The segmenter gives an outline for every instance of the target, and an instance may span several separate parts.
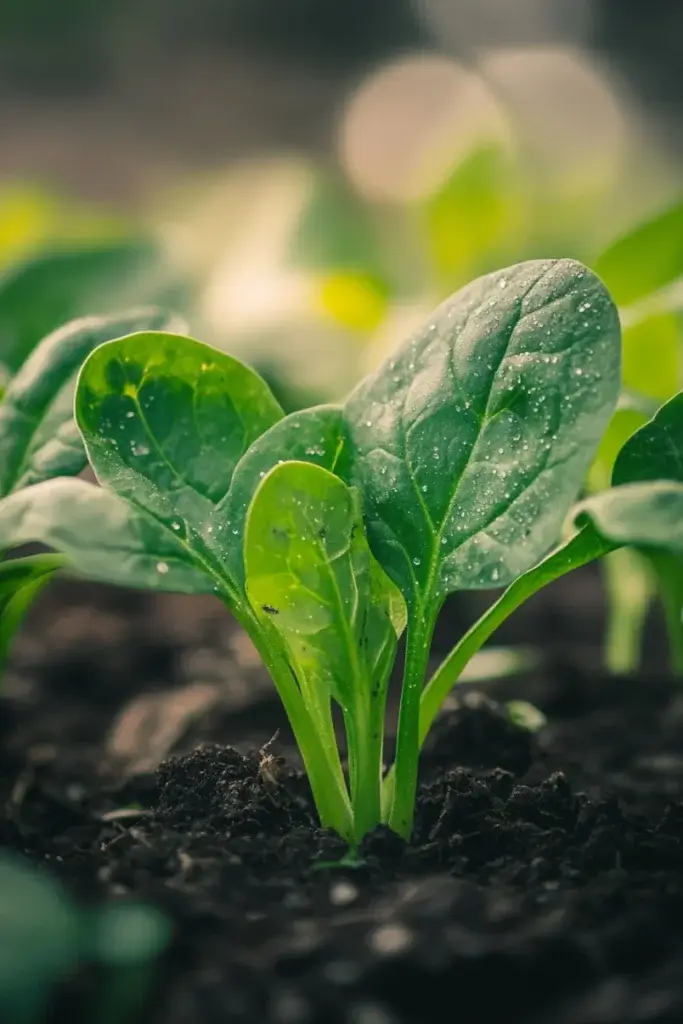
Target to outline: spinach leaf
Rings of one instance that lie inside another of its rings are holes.
[[[245,577],[243,551],[243,539],[248,507],[259,485],[272,468],[285,461],[309,462],[337,473],[344,457],[344,424],[341,409],[330,405],[316,407],[293,413],[277,422],[256,440],[237,465],[228,494],[216,507],[213,517],[214,528],[210,536],[229,576],[243,593]]]
[[[397,743],[396,792],[389,824],[404,836],[410,832],[417,774],[419,700],[436,616],[445,597],[454,590],[503,586],[534,565],[558,538],[562,522],[583,481],[599,441],[613,413],[619,395],[620,333],[616,308],[598,278],[572,260],[532,261],[483,277],[458,293],[436,311],[426,328],[357,388],[344,407],[350,434],[353,477],[365,496],[367,529],[373,554],[404,594],[410,615]]]
[[[186,544],[151,518],[108,491],[78,479],[56,478],[17,491],[0,501],[0,538],[4,548],[10,549],[34,542],[45,544],[67,557],[70,569],[89,578],[119,585],[191,593],[217,593],[216,580],[198,569]]]
[[[596,272],[604,282],[619,305],[628,305],[650,295],[683,275],[683,202],[679,201],[667,209],[629,230],[611,244],[592,264]]]
[[[619,325],[615,307],[598,279],[574,260],[532,261],[480,278],[441,306],[425,329],[354,392],[345,407],[352,440],[355,477],[367,498],[367,520],[371,545],[381,564],[402,590],[410,605],[440,600],[453,590],[505,585],[536,562],[555,541],[617,402],[619,387]]]
[[[96,310],[112,312],[151,301],[158,302],[168,297],[159,295],[160,254],[154,245],[144,240],[127,240],[97,245],[47,251],[4,269],[0,275],[0,363],[12,373],[16,373],[38,342],[61,324]]]
[[[654,417],[628,438],[616,459],[612,476],[613,487],[583,503],[579,517],[589,517],[601,534],[613,542],[637,549],[650,565],[650,579],[654,575],[666,616],[672,666],[677,673],[683,673],[683,519],[683,393],[674,397],[657,411]]]
[[[0,561],[0,669],[6,660],[11,643],[28,609],[36,596],[50,580],[56,571],[63,567],[66,561],[61,555],[44,554]]]
[[[683,392],[672,398],[657,411],[652,419],[635,432],[626,442],[617,456],[612,475],[612,486],[642,481],[673,480],[683,484]]]
[[[307,706],[315,710],[316,720],[327,721],[331,696],[341,706],[347,730],[352,798],[358,840],[380,821],[380,788],[384,710],[388,677],[394,660],[397,637],[403,627],[401,596],[370,555],[357,495],[329,471],[310,463],[286,462],[272,469],[260,485],[249,508],[245,538],[245,557],[248,595],[257,617],[267,619],[282,636]]]
[[[590,520],[601,535],[618,546],[624,545],[642,548],[661,548],[683,555],[683,483],[658,481],[654,482],[638,482],[609,489],[582,502],[576,507],[575,518],[577,525]]]
[[[182,543],[204,569],[220,579],[225,575],[212,533],[220,524],[213,519],[216,508],[228,493],[236,464],[257,438],[283,416],[279,405],[258,375],[233,358],[209,346],[183,336],[154,332],[137,334],[102,345],[91,354],[82,368],[76,398],[76,417],[90,461],[99,480],[136,507],[155,519],[159,526]],[[225,581],[228,591],[237,599],[232,581]],[[226,542],[237,543],[231,533]]]
[[[102,342],[142,329],[173,328],[174,317],[159,309],[147,308],[116,316],[94,316],[76,320],[53,332],[39,344],[9,384],[0,402],[0,495],[57,476],[75,476],[85,468],[87,461],[82,441],[73,417],[73,397],[76,375],[87,355]]]

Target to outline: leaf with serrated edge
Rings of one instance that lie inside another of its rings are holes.
[[[559,536],[561,524],[580,487],[598,443],[615,408],[619,392],[620,331],[616,308],[599,280],[583,266],[569,259],[526,262],[477,280],[438,308],[425,329],[357,389],[345,405],[355,462],[354,476],[364,493],[369,537],[375,555],[410,602],[438,603],[452,590],[492,587],[508,583],[539,560]]]
[[[78,479],[57,478],[17,491],[0,501],[0,545],[7,550],[35,542],[42,543],[67,557],[71,568],[88,578],[118,585],[190,593],[217,593],[217,581],[197,568],[192,554],[181,540],[173,536],[154,520],[108,491]]]
[[[101,343],[141,329],[181,329],[181,322],[165,311],[151,307],[132,311],[118,316],[93,316],[72,321],[51,334],[40,343],[8,386],[0,404],[0,496],[52,477],[77,475],[88,465],[83,443],[73,417],[73,396],[77,372],[87,355]]]

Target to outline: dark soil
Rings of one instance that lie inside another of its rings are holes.
[[[56,872],[82,900],[132,894],[164,908],[175,923],[175,938],[144,1019],[149,1024],[427,1024],[450,1021],[466,1024],[627,1024],[683,1021],[683,690],[663,679],[611,680],[556,657],[532,676],[487,689],[488,695],[533,699],[550,720],[536,736],[512,725],[494,699],[463,687],[457,704],[443,715],[424,753],[415,834],[408,846],[383,829],[366,838],[361,868],[320,868],[345,853],[335,836],[320,830],[279,708],[250,653],[213,605],[92,591],[78,603],[64,590],[35,619],[18,646],[0,709],[0,842]],[[260,749],[280,725],[283,731],[268,752],[287,758],[276,786],[264,784]],[[73,1010],[56,1017],[78,1024]]]

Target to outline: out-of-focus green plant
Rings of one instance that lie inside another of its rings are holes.
[[[73,321],[48,335],[35,349],[8,384],[0,400],[0,502],[27,487],[56,477],[77,476],[86,468],[87,460],[81,437],[73,419],[73,397],[78,370],[89,353],[102,342],[127,334],[132,330],[183,327],[181,322],[158,308],[146,308],[115,316],[92,316]],[[57,571],[65,567],[66,559],[48,553],[6,560],[6,546],[0,534],[0,671],[16,632],[33,601]]]
[[[171,924],[157,909],[133,903],[116,903],[92,910],[81,909],[54,878],[40,872],[27,861],[5,854],[0,859],[0,1018],[10,1024],[41,1024],[46,1018],[59,986],[80,971],[95,966],[100,977],[83,1018],[98,1024],[125,1024],[142,1008],[155,978],[157,962],[170,942]]]

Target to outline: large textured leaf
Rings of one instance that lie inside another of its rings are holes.
[[[660,408],[652,419],[638,430],[626,441],[615,462],[612,478],[613,485],[648,481],[665,480],[683,482],[683,393],[677,395]]]
[[[344,451],[344,431],[342,411],[336,406],[320,406],[291,414],[278,422],[256,440],[236,467],[228,495],[216,508],[213,518],[214,527],[210,536],[212,544],[232,580],[244,587],[243,537],[247,512],[252,499],[263,478],[279,463],[285,460],[312,463],[334,472],[342,462]]]
[[[673,206],[627,232],[611,244],[592,264],[619,305],[628,305],[650,295],[683,275],[683,202],[678,202]]]
[[[96,312],[116,312],[141,303],[159,301],[160,286],[158,276],[159,255],[155,247],[145,241],[124,241],[98,246],[64,249],[47,252],[10,267],[0,274],[0,363],[15,374],[38,342],[57,327],[77,317]]]
[[[56,571],[63,567],[66,561],[62,556],[47,554],[22,558],[10,559],[0,562],[0,669],[6,659],[12,641],[28,609],[36,596],[50,580]]]
[[[128,501],[152,515],[160,525],[220,571],[212,552],[215,509],[228,492],[236,464],[255,440],[283,416],[280,407],[260,377],[232,357],[192,339],[164,333],[141,333],[102,345],[91,354],[81,370],[76,398],[76,417],[91,463],[99,479]]]
[[[383,686],[392,661],[398,632],[391,616],[396,608],[400,632],[400,600],[390,581],[374,563],[365,536],[360,509],[353,493],[340,479],[317,465],[288,461],[273,469],[262,481],[250,506],[245,536],[245,556],[248,596],[258,617],[270,619],[285,641],[300,675],[313,694],[332,695],[348,712],[362,693],[369,694],[372,685]]]
[[[162,309],[150,308],[135,310],[119,316],[96,316],[78,319],[52,333],[40,343],[8,386],[0,405],[0,495],[5,495],[18,488],[30,485],[52,477],[77,475],[85,468],[87,461],[82,441],[73,417],[73,395],[77,371],[88,354],[102,342],[144,329],[182,328],[180,323]]]
[[[221,581],[201,571],[186,543],[152,519],[108,491],[77,479],[57,478],[17,491],[0,501],[0,547],[7,550],[35,542],[42,543],[67,557],[70,568],[92,579],[125,586],[192,593],[217,593]]]
[[[572,260],[527,262],[479,279],[442,305],[422,332],[357,388],[345,406],[352,442],[354,476],[364,493],[370,542],[376,556],[411,604],[432,604],[453,590],[504,585],[535,564],[559,537],[562,521],[577,493],[616,404],[619,391],[620,337],[617,310],[597,277]]]

